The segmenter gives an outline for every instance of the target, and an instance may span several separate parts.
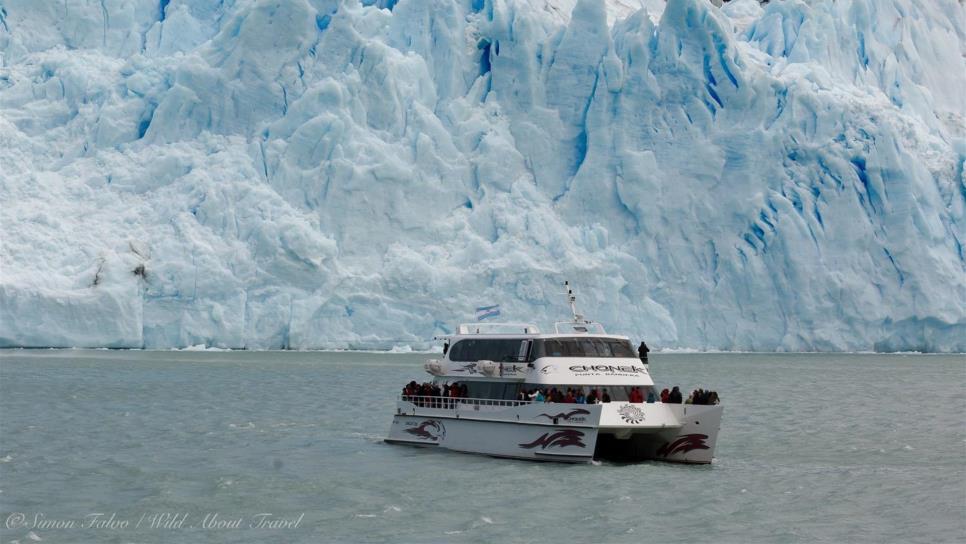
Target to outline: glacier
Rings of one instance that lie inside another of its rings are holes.
[[[301,349],[422,349],[485,304],[501,304],[504,318],[544,324],[567,316],[563,280],[576,284],[580,309],[609,328],[658,347],[758,351],[966,351],[966,92],[966,6],[957,0],[731,1],[719,9],[706,0],[154,0],[0,0],[0,347],[75,347]]]

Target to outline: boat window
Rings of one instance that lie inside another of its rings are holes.
[[[535,343],[534,356],[535,358],[544,357],[564,357],[562,343],[557,340],[537,340]]]
[[[534,359],[542,357],[573,357],[636,358],[636,355],[627,340],[623,340],[607,338],[561,338],[557,339],[535,339],[532,351]]]
[[[519,383],[483,382],[469,381],[465,382],[468,390],[468,398],[506,400],[515,400],[521,387]]]
[[[471,362],[482,360],[488,360],[499,362],[523,361],[525,357],[527,340],[515,339],[465,339],[457,342],[449,348],[449,357],[450,361]]]
[[[620,348],[621,344],[618,342],[608,342],[603,339],[593,339],[594,346],[597,352],[599,357],[614,357],[633,356],[633,352],[631,355],[621,355],[622,351]]]
[[[590,339],[579,339],[578,342],[580,351],[582,351],[585,356],[597,357],[598,356],[602,356],[604,355],[598,352],[595,343]]]

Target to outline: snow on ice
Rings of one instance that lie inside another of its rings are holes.
[[[275,348],[425,348],[428,337],[446,332],[484,303],[499,303],[506,318],[546,323],[565,315],[561,281],[577,285],[582,310],[611,329],[662,347],[746,350],[871,350],[966,351],[966,232],[964,4],[955,0],[733,1],[718,9],[705,0],[322,0],[192,2],[177,0],[0,1],[0,346],[51,346]]]

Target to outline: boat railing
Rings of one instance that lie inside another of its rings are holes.
[[[412,403],[417,406],[422,407],[445,409],[455,409],[460,405],[473,406],[476,410],[481,406],[506,407],[512,407],[531,404],[532,401],[475,398],[459,398],[435,396],[417,396],[401,395],[400,400]]]

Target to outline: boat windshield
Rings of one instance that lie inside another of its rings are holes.
[[[466,339],[458,341],[449,348],[449,357],[450,361],[467,362],[473,362],[483,360],[487,360],[499,362],[507,362],[514,361],[521,362],[526,360],[528,341],[524,339]]]
[[[636,356],[629,342],[630,341],[610,338],[593,338],[584,337],[580,338],[568,338],[538,339],[534,341],[533,352],[533,359],[544,357],[573,357],[632,358]]]

